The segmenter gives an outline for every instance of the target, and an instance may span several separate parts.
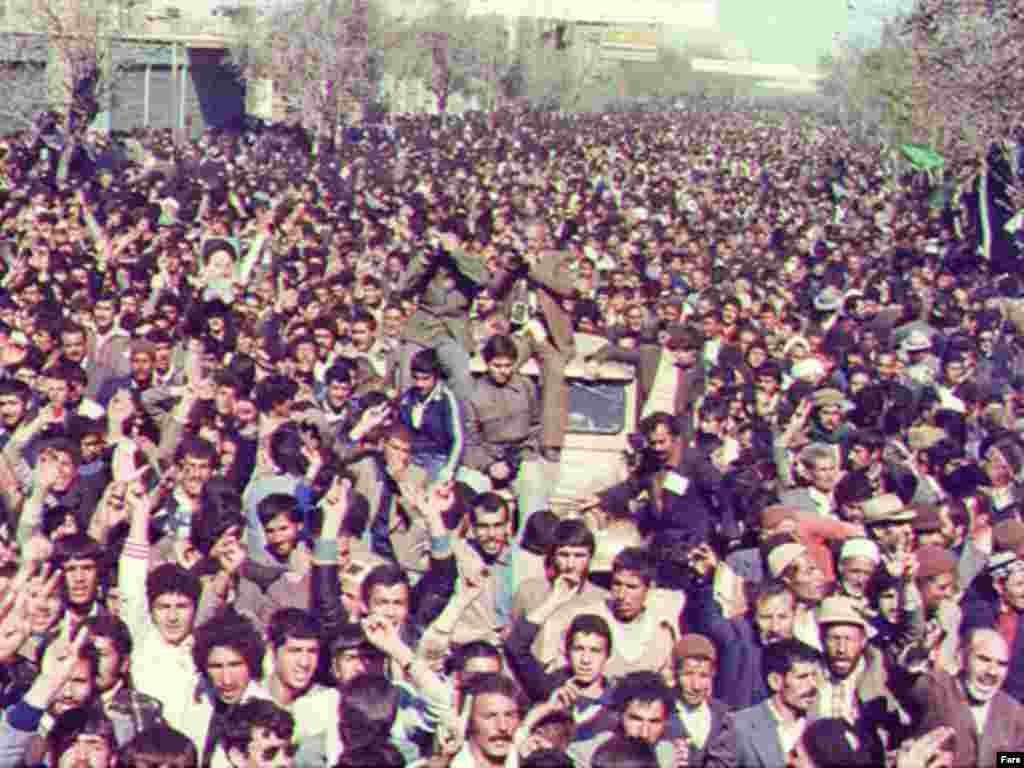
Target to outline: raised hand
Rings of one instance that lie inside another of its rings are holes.
[[[361,620],[361,625],[368,641],[376,648],[389,656],[393,656],[404,643],[399,636],[398,631],[392,622],[382,617],[371,615]]]
[[[462,748],[466,741],[469,721],[473,706],[473,695],[469,694],[463,703],[462,712],[454,717],[451,721],[439,723],[435,736],[434,749],[434,756],[439,758],[446,765]]]
[[[47,708],[57,696],[74,673],[84,645],[88,638],[88,631],[78,631],[73,622],[65,622],[59,637],[48,646],[41,661],[39,674],[25,698],[32,704],[43,704],[42,709]]]
[[[29,593],[30,569],[22,567],[8,586],[7,592],[0,600],[0,665],[12,660],[17,652],[31,632],[31,625],[29,609]]]
[[[689,563],[691,568],[696,574],[702,578],[706,576],[710,573],[714,573],[718,566],[718,557],[710,545],[705,542],[700,544],[692,550],[689,556]]]
[[[437,482],[431,487],[422,506],[422,512],[427,519],[428,523],[439,523],[443,526],[444,515],[450,511],[455,502],[454,481],[443,482]]]
[[[136,458],[138,446],[133,440],[125,439],[118,442],[114,451],[112,465],[112,482],[126,487],[142,476],[146,470],[146,466],[136,467]]]
[[[330,487],[321,502],[324,513],[324,519],[322,527],[322,537],[326,539],[336,538],[341,525],[348,511],[352,484],[349,478],[336,475]]]
[[[899,752],[896,763],[897,768],[948,768],[952,763],[953,753],[949,750],[942,750],[942,744],[955,735],[954,729],[948,726],[938,726],[918,739],[905,741]]]

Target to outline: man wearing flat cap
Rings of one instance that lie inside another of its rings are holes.
[[[952,672],[957,668],[958,635],[962,617],[961,610],[956,598],[959,588],[957,582],[957,560],[947,549],[933,546],[924,546],[917,549],[913,555],[914,581],[920,597],[919,602],[926,623],[925,632],[935,638],[939,664]]]
[[[853,407],[852,403],[846,399],[841,391],[832,387],[824,387],[816,390],[813,395],[812,423],[808,431],[808,437],[813,442],[819,442],[834,446],[844,443],[849,438],[851,429],[846,420],[846,415]]]
[[[674,668],[678,683],[679,699],[675,705],[680,734],[669,733],[674,738],[684,739],[688,748],[688,768],[704,768],[734,766],[737,760],[735,734],[732,730],[728,704],[711,697],[718,656],[714,643],[704,635],[690,633],[682,636],[674,648]],[[675,726],[675,719],[669,722]]]
[[[878,544],[883,564],[890,570],[903,568],[901,560],[914,549],[914,536],[912,523],[916,514],[905,507],[901,499],[896,494],[883,494],[871,498],[863,503],[864,523],[870,538]]]

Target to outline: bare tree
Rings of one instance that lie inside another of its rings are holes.
[[[313,148],[318,151],[324,142],[334,142],[345,107],[364,106],[370,94],[371,45],[370,40],[376,10],[368,0],[303,0],[299,2],[284,2],[270,8],[260,22],[248,31],[245,44],[231,51],[231,57],[244,79],[271,79],[287,117],[298,120],[317,137]]]
[[[931,143],[954,164],[981,169],[991,147],[1000,145],[1016,132],[1024,112],[1024,8],[1018,0],[916,0],[906,22],[903,36],[909,47],[913,70],[911,97],[918,137]]]
[[[881,139],[890,146],[914,140],[915,127],[911,95],[912,81],[912,64],[910,50],[901,33],[904,21],[899,15],[882,21],[879,37],[874,41],[858,40],[846,42],[837,53],[822,58],[818,68],[826,76],[819,88],[827,107],[845,128],[862,139]]]
[[[34,128],[52,137],[61,158],[58,168],[59,177],[66,175],[70,158],[101,111],[113,109],[115,85],[122,74],[135,61],[137,52],[133,46],[117,44],[112,35],[111,6],[103,0],[30,0],[21,10],[24,33],[7,35],[4,40],[3,75],[0,79],[0,112],[9,124]]]

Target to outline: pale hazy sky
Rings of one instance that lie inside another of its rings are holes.
[[[814,69],[821,54],[830,51],[834,34],[847,31],[849,24],[848,0],[718,0],[718,14],[721,31],[725,37],[742,41],[754,61],[773,64],[791,64],[804,69]]]
[[[717,0],[719,25],[724,38],[742,42],[754,60],[766,63],[790,64],[804,68],[814,68],[820,54],[830,51],[835,33],[855,38],[867,37],[876,33],[882,18],[910,6],[914,0]]]

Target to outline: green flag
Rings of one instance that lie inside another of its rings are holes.
[[[917,170],[926,171],[944,166],[944,158],[931,148],[926,146],[915,144],[904,144],[899,147],[900,152],[906,157]]]

